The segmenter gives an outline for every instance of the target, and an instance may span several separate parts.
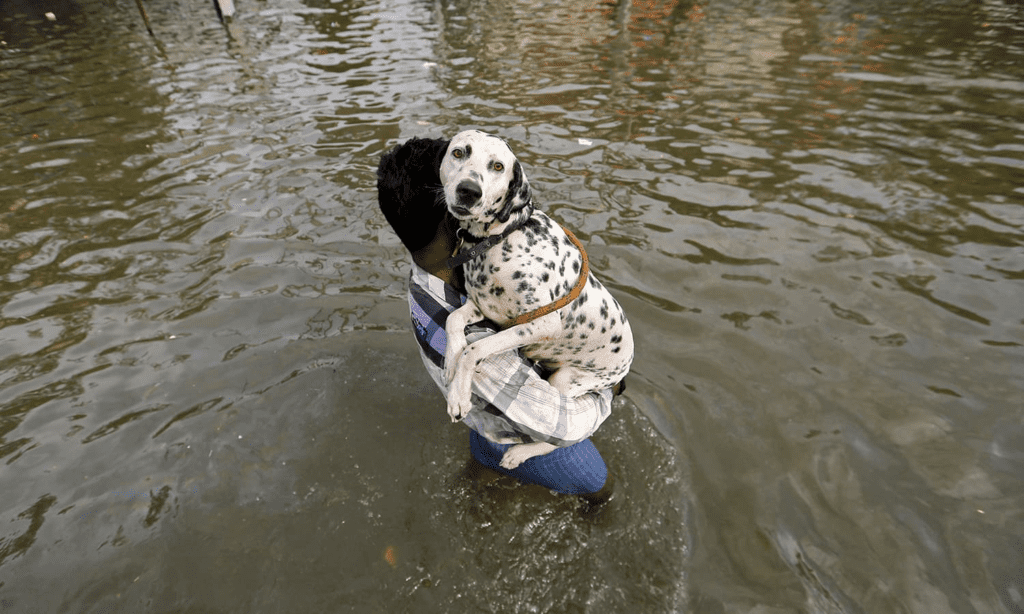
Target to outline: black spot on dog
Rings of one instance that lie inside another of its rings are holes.
[[[622,339],[622,336],[618,334],[612,336],[610,340],[613,343],[617,343],[615,344],[621,343]]]

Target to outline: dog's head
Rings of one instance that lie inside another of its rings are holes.
[[[529,184],[522,167],[505,141],[497,137],[478,131],[471,130],[461,132],[452,138],[440,166],[439,173],[448,210],[462,225],[486,229],[508,221],[514,214],[531,205],[531,193]]]

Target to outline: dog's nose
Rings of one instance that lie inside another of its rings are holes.
[[[456,186],[456,194],[460,202],[466,204],[472,204],[479,200],[482,195],[482,191],[479,185],[475,182],[468,180],[463,180]]]

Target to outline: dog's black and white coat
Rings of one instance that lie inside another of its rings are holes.
[[[524,355],[553,371],[548,381],[565,396],[574,397],[615,385],[625,377],[631,365],[634,350],[631,329],[621,307],[604,286],[590,273],[581,294],[566,306],[527,323],[507,327],[517,316],[552,302],[568,294],[578,280],[583,256],[558,224],[533,207],[529,183],[517,158],[502,139],[477,131],[464,131],[452,138],[440,166],[439,175],[448,211],[457,221],[469,246],[513,227],[520,226],[494,246],[464,263],[465,285],[470,300],[448,317],[446,328],[448,338],[444,372],[449,386],[448,411],[453,420],[460,420],[470,409],[471,385],[476,365],[487,356],[521,347]],[[553,451],[554,445],[538,442],[513,446],[503,457],[502,466],[513,468],[530,457]],[[505,329],[466,347],[465,324],[486,317]]]

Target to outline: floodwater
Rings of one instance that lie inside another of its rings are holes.
[[[237,0],[235,18],[222,26],[209,2],[144,0],[156,36],[152,38],[130,0],[0,0],[0,613],[526,612],[979,614],[1024,612],[1024,7],[1008,0],[581,1]],[[408,258],[376,208],[375,168],[381,152],[410,136],[448,136],[471,126],[506,136],[524,164],[540,205],[587,243],[592,263],[630,315],[638,350],[629,389],[594,439],[619,479],[618,496],[597,515],[581,515],[574,499],[469,474],[466,427],[449,424],[441,398],[421,367],[404,303]]]

